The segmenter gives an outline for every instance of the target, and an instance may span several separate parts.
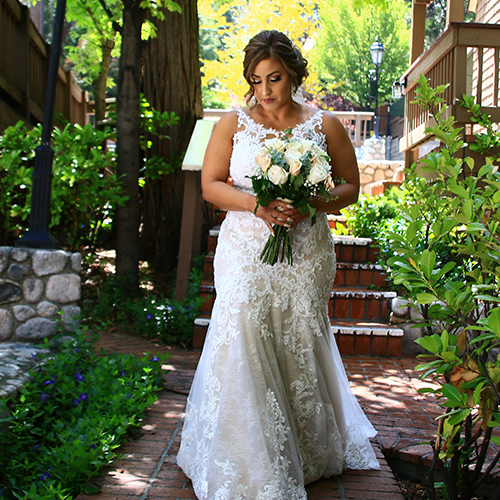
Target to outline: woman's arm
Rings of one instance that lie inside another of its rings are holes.
[[[350,139],[343,125],[336,117],[329,113],[325,112],[323,119],[323,130],[327,141],[328,153],[331,159],[331,173],[335,186],[331,192],[333,199],[329,201],[316,200],[313,204],[319,211],[331,213],[339,210],[356,202],[358,198],[360,186],[359,173],[355,152]]]
[[[233,146],[233,137],[237,130],[238,124],[237,112],[231,112],[220,119],[214,129],[206,151],[201,175],[203,199],[226,210],[254,212],[256,204],[256,196],[243,192],[227,184],[230,162]],[[291,223],[283,213],[290,210],[286,203],[276,200],[265,207],[259,206],[256,215],[264,221],[272,232],[272,224],[287,226]]]

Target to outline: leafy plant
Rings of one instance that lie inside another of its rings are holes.
[[[484,486],[500,460],[500,412],[500,307],[500,171],[493,161],[499,157],[490,149],[499,143],[500,137],[474,100],[465,96],[462,105],[470,111],[472,120],[485,128],[470,145],[471,151],[484,153],[479,166],[472,157],[465,155],[462,129],[456,127],[453,116],[446,118],[446,104],[439,95],[447,86],[432,88],[422,75],[416,101],[435,118],[436,125],[426,131],[441,140],[441,151],[430,154],[411,169],[407,177],[409,183],[419,187],[420,195],[413,203],[407,203],[401,208],[408,225],[404,231],[391,234],[398,254],[388,260],[396,283],[405,286],[410,294],[412,306],[420,310],[423,316],[420,324],[426,328],[428,335],[416,341],[431,354],[422,355],[429,360],[418,366],[423,378],[431,376],[438,386],[420,391],[436,394],[441,410],[430,475],[430,499],[436,499],[439,491],[444,498],[455,500],[468,500],[476,495],[479,487]],[[500,487],[489,498],[500,500]],[[447,248],[448,260],[443,257],[443,247]]]
[[[120,355],[98,356],[92,352],[85,330],[75,332],[71,338],[63,337],[40,362],[32,372],[30,381],[23,387],[19,401],[0,399],[0,448],[9,452],[0,454],[0,495],[8,499],[72,499],[82,492],[92,492],[87,481],[116,456],[116,450],[125,439],[130,429],[139,426],[145,411],[157,399],[155,394],[161,387],[161,365],[168,355],[151,359]]]
[[[142,289],[139,296],[133,292],[126,280],[120,280],[114,275],[108,278],[104,284],[100,293],[98,302],[90,306],[88,310],[89,321],[104,328],[118,325],[122,328],[131,328],[134,333],[157,339],[162,343],[168,344],[172,343],[181,345],[188,348],[192,341],[194,321],[199,315],[203,300],[198,295],[203,273],[198,264],[190,270],[188,293],[184,301],[179,301]],[[198,261],[202,263],[202,257]]]
[[[111,228],[113,209],[126,202],[114,170],[114,152],[103,147],[107,140],[113,139],[112,129],[96,130],[90,125],[85,126],[66,124],[61,128],[55,126],[52,136],[52,145],[54,153],[50,228],[56,238],[68,249],[75,250],[86,244],[93,248],[98,243],[103,231]],[[11,244],[19,235],[27,230],[31,201],[32,170],[35,156],[35,149],[40,143],[41,125],[30,130],[20,121],[15,126],[7,128],[4,135],[0,137],[0,193],[3,202],[0,217],[3,244]]]

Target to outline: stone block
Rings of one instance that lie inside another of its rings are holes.
[[[44,289],[44,284],[42,280],[37,278],[29,278],[23,281],[23,285],[23,289],[22,289],[24,297],[26,301],[31,303],[36,302],[41,299]]]
[[[82,258],[80,252],[76,252],[71,255],[71,269],[77,273],[80,273],[82,269]]]
[[[0,304],[15,302],[22,298],[23,295],[21,287],[17,284],[6,280],[0,280]]]
[[[397,297],[391,300],[391,309],[395,316],[399,318],[403,318],[408,316],[409,312],[408,300],[401,297]]]
[[[0,341],[7,340],[12,335],[13,331],[13,317],[10,311],[4,309],[0,309]]]
[[[0,272],[3,272],[7,267],[9,260],[10,253],[11,249],[10,247],[2,246],[4,247],[0,247]]]
[[[38,304],[37,308],[37,312],[39,316],[47,318],[52,317],[57,313],[59,309],[58,306],[48,301],[43,301]]]
[[[15,264],[11,264],[8,269],[7,274],[10,280],[18,281],[20,280],[29,273],[29,269],[27,266],[23,265]]]
[[[29,257],[30,253],[28,249],[24,248],[12,248],[10,254],[11,258],[17,262],[22,262],[26,261]]]
[[[66,306],[62,308],[62,322],[66,325],[66,329],[71,331],[75,330],[75,328],[79,326],[80,322],[81,315],[81,311],[80,307],[76,306]]]
[[[55,251],[45,250],[38,250],[33,253],[32,260],[32,266],[35,274],[40,277],[60,273],[65,267],[68,261],[68,255],[66,252],[59,250]]]
[[[31,318],[36,315],[36,313],[35,309],[30,306],[26,305],[14,305],[13,308],[14,317],[19,321],[25,321]]]
[[[30,341],[39,340],[48,337],[53,334],[57,327],[56,321],[45,318],[34,318],[27,321],[16,329],[16,337],[21,340],[32,340]]]
[[[75,302],[80,299],[81,291],[81,285],[80,276],[73,274],[63,274],[52,276],[48,279],[46,287],[46,295],[47,299],[54,302],[65,303]]]
[[[402,349],[403,354],[412,356],[426,352],[420,345],[415,342],[416,339],[421,338],[425,334],[423,328],[419,327],[415,327],[415,325],[408,323],[405,324],[400,327],[404,330]]]

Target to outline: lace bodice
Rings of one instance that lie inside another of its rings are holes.
[[[266,128],[261,124],[256,122],[242,110],[237,110],[238,116],[238,129],[233,138],[233,151],[230,163],[230,175],[233,180],[233,186],[241,190],[254,194],[251,181],[247,176],[254,175],[256,167],[254,160],[257,151],[265,139],[272,137],[281,137],[281,132],[271,128]],[[298,139],[305,139],[309,138],[315,141],[320,147],[326,151],[326,138],[321,129],[323,111],[318,111],[304,122],[292,129],[292,137]]]

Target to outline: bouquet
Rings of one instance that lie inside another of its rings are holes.
[[[255,213],[259,205],[266,206],[273,200],[279,199],[293,205],[303,215],[309,214],[312,226],[316,221],[316,210],[309,202],[310,198],[319,196],[328,199],[332,199],[327,187],[331,184],[329,157],[320,147],[310,139],[275,138],[266,140],[255,156],[255,161],[258,167],[256,175],[250,176],[257,199]],[[270,236],[264,247],[261,257],[262,262],[272,265],[279,261],[283,262],[286,257],[288,264],[293,265],[292,248],[287,227],[275,225],[274,230],[275,234]],[[285,131],[284,136],[289,136],[291,132]]]

